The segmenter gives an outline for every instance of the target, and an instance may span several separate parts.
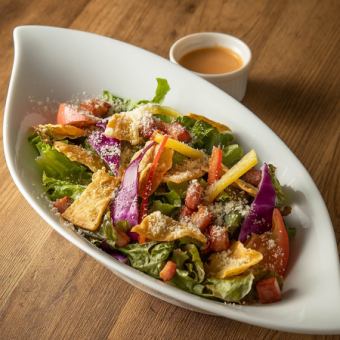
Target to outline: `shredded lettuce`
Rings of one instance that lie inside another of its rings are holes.
[[[160,243],[154,242],[148,242],[150,243],[138,244],[139,243],[130,244],[125,247],[119,249],[119,251],[128,256],[131,266],[139,270],[156,278],[159,278],[159,274],[161,270],[164,266],[166,261],[169,257],[173,249],[174,245],[172,242],[164,242]]]
[[[228,302],[240,302],[251,290],[252,285],[254,278],[253,274],[249,273],[249,274],[241,276],[237,276],[232,278],[226,279],[216,279],[210,278],[205,281],[205,286],[210,294],[214,297],[222,300]]]
[[[42,182],[46,193],[50,200],[54,201],[60,198],[67,196],[74,200],[78,198],[85,189],[86,187],[85,185],[75,184],[70,182],[57,179],[47,176],[44,171],[42,178]]]

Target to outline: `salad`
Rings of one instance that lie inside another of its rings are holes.
[[[289,260],[289,243],[295,229],[285,227],[283,216],[288,215],[291,210],[284,192],[275,173],[275,166],[267,163],[259,164],[255,150],[244,151],[234,138],[229,127],[200,115],[191,113],[184,115],[169,107],[161,105],[170,87],[165,79],[157,78],[157,88],[153,99],[134,101],[118,97],[105,90],[101,96],[78,103],[60,103],[55,123],[35,126],[29,140],[37,152],[36,162],[42,173],[42,186],[54,210],[87,240],[120,261],[148,275],[196,295],[225,302],[240,303],[272,303],[280,300],[282,287]]]

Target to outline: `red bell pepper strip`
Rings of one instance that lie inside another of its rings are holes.
[[[163,139],[159,146],[159,148],[152,163],[147,179],[146,184],[141,195],[142,197],[142,201],[140,209],[139,220],[140,223],[147,214],[148,206],[148,201],[150,194],[152,186],[152,181],[156,171],[161,155],[165,149],[165,145],[168,139],[168,135],[164,135]]]
[[[208,179],[208,183],[209,185],[213,183],[221,177],[222,171],[222,155],[223,157],[222,149],[219,147],[215,147],[214,145],[212,152],[209,162]]]

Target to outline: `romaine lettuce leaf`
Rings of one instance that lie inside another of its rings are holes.
[[[66,156],[59,152],[52,146],[41,141],[40,137],[36,137],[31,139],[31,143],[35,146],[39,153],[39,156],[35,159],[40,168],[46,175],[46,176],[65,181],[68,181],[73,183],[85,185],[91,183],[92,173],[86,167],[76,162],[70,161]]]
[[[216,279],[210,278],[205,281],[205,286],[209,293],[214,297],[222,300],[228,302],[239,302],[250,292],[254,278],[254,274],[250,273],[249,274],[235,277],[227,279]]]
[[[276,173],[276,168],[274,165],[270,164],[268,164],[269,171],[273,185],[275,190],[276,196],[276,207],[280,208],[280,209],[285,207],[289,205],[287,197],[283,190],[283,189],[279,181],[276,176],[275,171]]]
[[[155,95],[151,101],[153,103],[161,104],[164,100],[167,93],[169,92],[170,88],[170,87],[166,79],[162,78],[156,78],[157,82],[157,86]]]
[[[85,189],[87,187],[84,185],[76,184],[66,181],[60,180],[47,176],[44,171],[42,179],[43,186],[46,192],[46,193],[50,200],[54,201],[65,196],[72,198],[74,200],[78,198]]]
[[[179,288],[187,291],[197,295],[203,295],[204,289],[205,288],[203,284],[199,283],[195,280],[189,276],[189,272],[185,270],[177,269],[176,270],[176,274],[172,280],[171,279],[171,283],[172,283]]]
[[[237,144],[231,144],[233,145],[228,145],[223,148],[223,158],[222,160],[224,165],[228,166],[226,167],[231,167],[235,164],[243,157],[244,153],[242,148]]]
[[[150,243],[138,244],[139,243],[130,244],[125,247],[119,249],[119,251],[128,256],[131,266],[135,268],[156,278],[159,278],[159,274],[161,270],[164,266],[166,261],[170,255],[175,245],[171,242],[164,242],[160,243],[152,242],[148,242]]]

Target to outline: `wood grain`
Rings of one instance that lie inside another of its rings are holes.
[[[253,52],[253,61],[247,94],[243,102],[274,130],[288,145],[308,169],[323,195],[332,219],[339,249],[340,245],[340,192],[339,188],[340,168],[339,138],[340,134],[339,74],[340,68],[340,27],[338,22],[340,2],[336,0],[264,1],[223,1],[219,0],[203,1],[110,0],[52,1],[43,0],[25,1],[0,0],[0,103],[3,108],[13,57],[12,29],[17,25],[38,24],[75,28],[109,36],[134,44],[166,57],[170,46],[179,37],[196,31],[222,31],[238,36],[249,44]],[[0,339],[28,338],[71,339],[152,339],[221,338],[240,339],[249,338],[292,339],[333,338],[296,335],[259,328],[234,321],[190,312],[162,302],[131,287],[64,240],[47,226],[28,205],[15,187],[9,175],[2,151],[0,157],[0,192],[2,205],[0,220]]]

